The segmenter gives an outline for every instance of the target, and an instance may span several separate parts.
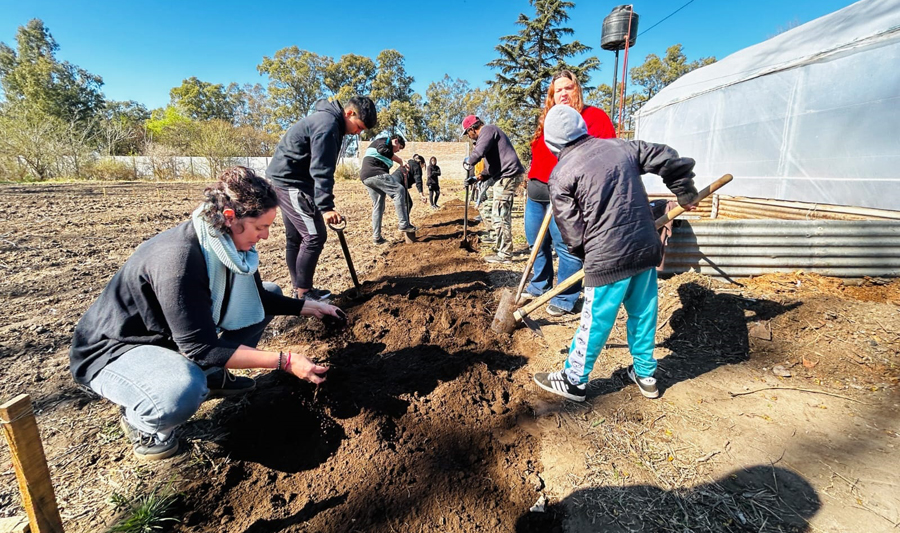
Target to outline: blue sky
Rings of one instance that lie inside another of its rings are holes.
[[[98,1],[0,0],[0,40],[14,47],[15,30],[32,18],[42,19],[60,46],[58,56],[103,77],[106,97],[117,100],[137,100],[152,109],[167,104],[169,90],[191,76],[213,83],[266,83],[255,69],[264,56],[271,56],[279,49],[291,45],[336,58],[351,52],[375,58],[382,49],[393,48],[405,55],[407,72],[416,78],[413,88],[423,96],[429,82],[441,79],[445,74],[480,85],[495,74],[485,64],[498,56],[494,49],[502,36],[516,33],[515,21],[520,11],[531,16],[533,9],[526,0],[472,0],[365,2],[346,0],[337,3],[297,1],[234,2],[229,0],[207,1]],[[793,25],[799,25],[854,3],[849,0],[696,0],[654,28],[650,27],[689,1],[685,0],[644,0],[633,5],[640,18],[639,32],[649,29],[629,52],[629,66],[639,65],[648,53],[662,55],[668,46],[680,42],[690,60],[705,56],[723,57],[764,40]],[[602,20],[619,2],[580,0],[570,12],[569,26],[574,29],[573,38],[593,47],[602,64],[591,84],[612,83],[614,54],[599,48]],[[388,6],[390,11],[373,7]]]

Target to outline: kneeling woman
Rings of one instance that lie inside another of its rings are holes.
[[[122,407],[122,427],[139,457],[160,460],[177,453],[178,443],[173,430],[192,416],[206,398],[250,391],[256,384],[251,378],[233,376],[227,369],[270,368],[281,369],[316,384],[323,382],[327,368],[313,363],[301,353],[264,351],[255,348],[266,325],[274,315],[343,316],[336,306],[284,297],[276,284],[262,282],[258,272],[259,258],[254,244],[267,237],[276,215],[277,197],[271,185],[248,168],[234,167],[221,172],[217,183],[204,190],[205,200],[187,221],[144,242],[123,265],[76,326],[70,354],[70,367],[75,380]]]

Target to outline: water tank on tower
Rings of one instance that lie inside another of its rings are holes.
[[[606,50],[615,51],[626,49],[626,37],[629,36],[629,20],[630,22],[630,36],[628,39],[628,47],[633,47],[636,41],[639,16],[632,11],[632,6],[628,5],[622,5],[614,8],[610,14],[603,20],[601,42],[601,48]]]

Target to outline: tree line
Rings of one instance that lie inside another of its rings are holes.
[[[292,46],[263,57],[256,70],[269,79],[268,84],[217,84],[190,77],[169,91],[169,104],[151,111],[139,102],[108,100],[102,92],[103,78],[57,57],[59,46],[42,20],[34,19],[17,30],[15,47],[0,42],[0,179],[45,179],[74,176],[110,179],[129,177],[130,171],[100,155],[143,155],[161,159],[190,155],[208,158],[213,173],[237,156],[270,156],[279,138],[290,125],[312,111],[314,103],[321,98],[346,99],[355,94],[369,95],[379,108],[379,131],[367,133],[369,139],[382,132],[400,132],[413,141],[460,141],[459,125],[466,114],[474,113],[505,130],[526,159],[551,76],[564,67],[576,73],[583,82],[586,102],[609,111],[612,89],[605,84],[594,87],[587,82],[601,64],[595,55],[573,64],[571,58],[585,55],[591,48],[576,40],[567,40],[574,32],[565,26],[572,2],[553,0],[530,0],[534,15],[519,14],[517,34],[502,37],[495,48],[499,57],[488,64],[497,74],[482,88],[449,76],[429,83],[423,96],[412,89],[415,78],[406,71],[404,56],[396,50],[383,50],[374,58],[349,53],[337,59]],[[673,45],[662,58],[652,54],[630,71],[632,84],[641,87],[626,98],[622,117],[628,129],[631,116],[647,99],[686,72],[712,62],[714,57],[689,62],[679,45]]]

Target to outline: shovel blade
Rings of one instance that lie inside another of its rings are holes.
[[[470,252],[476,252],[478,249],[478,237],[475,235],[468,235],[460,244],[460,248],[464,249]]]
[[[530,328],[531,331],[537,336],[543,339],[544,335],[539,324],[534,321],[526,316],[523,316],[522,319],[523,323]]]
[[[516,321],[513,314],[515,310],[515,301],[513,292],[506,288],[501,292],[501,296],[497,311],[491,325],[491,329],[496,333],[510,335],[515,329],[516,325]]]

